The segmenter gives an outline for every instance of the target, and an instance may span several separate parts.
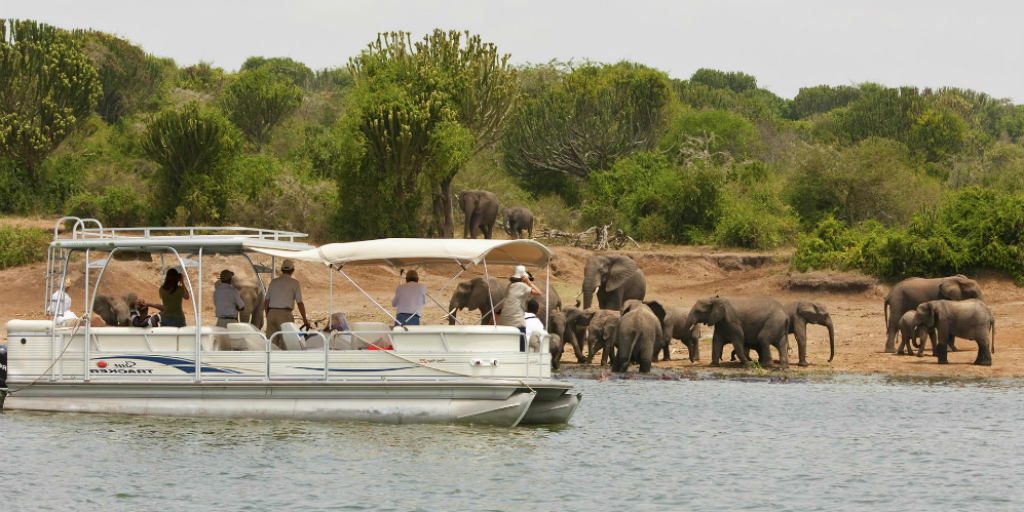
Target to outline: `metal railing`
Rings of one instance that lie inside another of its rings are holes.
[[[201,351],[193,352],[192,347],[196,336],[195,332],[141,332],[128,327],[121,333],[108,326],[103,332],[54,332],[46,356],[34,359],[38,363],[49,365],[44,372],[24,377],[46,377],[50,382],[71,381],[109,380],[123,375],[96,364],[109,359],[160,357],[173,359],[177,364],[163,363],[183,371],[183,375],[149,374],[143,378],[137,374],[125,382],[164,380],[200,383],[207,377],[214,381],[247,380],[275,381],[304,380],[325,381],[347,379],[332,375],[332,370],[346,370],[345,366],[331,365],[331,354],[364,353],[361,348],[335,349],[331,338],[339,336],[362,341],[363,346],[374,345],[378,339],[396,337],[400,339],[407,331],[333,331],[329,336],[319,331],[279,331],[268,338],[260,331],[236,330],[213,330],[209,327],[196,327],[203,344]],[[550,363],[547,355],[548,338],[544,336],[536,352],[528,348],[525,359],[517,362],[525,364],[523,375],[504,376],[508,378],[548,377],[541,369]],[[303,372],[288,372],[288,368],[274,367],[274,363],[288,362],[306,364],[313,359],[301,361],[281,356],[300,354],[318,354],[319,368],[303,368]],[[217,350],[220,342],[253,339],[263,350]],[[382,351],[394,355],[397,362],[413,363],[445,373],[470,376],[467,370],[457,371],[432,367],[382,347]],[[279,350],[274,342],[280,340],[283,346],[285,336],[296,336],[301,349]],[[445,348],[445,354],[450,344],[446,332],[407,332],[421,336],[437,336]],[[110,342],[110,338],[135,338],[139,340],[138,346]],[[485,360],[488,354],[508,354],[513,351],[491,352],[455,352],[472,353]],[[508,333],[474,333],[482,337],[495,336],[508,337]],[[222,367],[231,367],[245,369],[236,373],[224,373]],[[318,339],[319,345],[311,349],[306,347],[317,344],[310,341]],[[418,359],[423,353],[412,351]],[[375,374],[374,379],[388,379]],[[309,371],[320,371],[317,376]]]

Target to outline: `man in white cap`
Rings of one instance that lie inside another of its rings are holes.
[[[219,281],[215,284],[213,296],[218,327],[226,327],[230,323],[238,322],[238,313],[245,308],[245,303],[238,289],[231,284],[232,279],[234,275],[232,271],[225,269],[221,271]]]
[[[510,281],[501,309],[501,324],[516,327],[525,334],[520,339],[520,350],[524,352],[526,347],[525,338],[526,327],[525,318],[525,310],[527,302],[532,296],[538,296],[542,293],[532,282],[524,265],[517,265]]]
[[[309,324],[302,298],[300,283],[292,275],[295,269],[294,262],[286,258],[282,263],[281,270],[282,274],[271,281],[267,288],[266,297],[264,304],[266,314],[267,326],[266,334],[268,338],[280,330],[281,324],[294,321],[293,307],[297,305],[303,321],[303,327],[308,329]],[[280,336],[273,339],[273,343],[280,348],[285,348]]]

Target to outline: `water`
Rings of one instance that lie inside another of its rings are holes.
[[[1024,410],[1020,386],[893,385],[874,382],[791,384],[709,381],[576,381],[586,398],[570,426],[508,429],[455,426],[405,426],[275,421],[238,421],[8,412],[0,416],[0,510],[576,510],[1021,510],[1024,506]]]

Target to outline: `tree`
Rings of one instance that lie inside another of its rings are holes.
[[[260,68],[242,72],[225,90],[221,103],[228,116],[241,130],[249,141],[259,150],[269,139],[272,129],[298,108],[302,101],[302,90],[287,78],[276,75],[264,68]]]
[[[651,149],[656,144],[659,131],[664,125],[673,95],[671,85],[665,73],[640,65],[624,62],[614,65],[585,65],[577,68],[537,97],[526,101],[509,124],[501,144],[506,166],[510,172],[534,186],[560,174],[584,179],[593,172],[608,169],[617,160],[634,152]]]
[[[746,158],[759,142],[758,134],[753,124],[741,115],[722,110],[695,110],[685,109],[674,116],[659,144],[660,149],[674,155],[683,163],[693,157],[692,150],[707,150],[707,159],[712,159],[720,163],[731,160]]]
[[[913,150],[923,156],[926,161],[933,162],[941,160],[957,154],[965,147],[968,136],[968,126],[959,115],[949,111],[930,108],[922,113],[914,122],[908,137],[908,146]]]
[[[694,83],[702,84],[715,89],[728,89],[735,93],[741,93],[750,90],[758,89],[755,76],[740,72],[728,72],[712,69],[700,68],[691,76],[690,81]]]
[[[836,86],[820,85],[818,86],[800,88],[792,102],[789,117],[793,119],[802,119],[812,115],[827,112],[836,108],[843,107],[860,98],[861,92],[857,87],[847,86]]]
[[[247,58],[240,69],[241,72],[262,69],[267,71],[272,74],[289,80],[295,85],[305,88],[314,80],[314,74],[312,70],[304,64],[287,57],[275,57],[269,58],[257,56]]]
[[[508,64],[509,56],[500,54],[494,44],[484,42],[479,36],[455,31],[436,30],[413,44],[410,34],[402,32],[383,34],[350,64],[357,87],[372,80],[391,80],[419,97],[430,97],[454,115],[453,120],[466,130],[473,140],[469,154],[448,160],[451,166],[447,169],[436,167],[439,162],[436,154],[432,157],[433,167],[429,170],[434,229],[439,237],[451,237],[454,233],[452,182],[468,156],[495,143],[518,98],[516,71]],[[443,131],[449,135],[435,140],[433,144],[455,144],[439,152],[448,155],[463,154],[464,134],[451,125]],[[385,132],[376,132],[382,136],[391,136]],[[438,123],[448,119],[437,118]],[[436,146],[431,152],[439,153]],[[424,124],[429,132],[433,128]]]
[[[102,94],[96,106],[96,111],[107,123],[115,123],[123,117],[136,111],[159,93],[166,83],[168,69],[163,61],[148,55],[139,47],[126,40],[101,32],[89,30],[77,30],[73,33],[96,68],[102,87]]]
[[[70,34],[51,26],[30,21],[0,20],[0,155],[10,158],[27,174],[23,177],[31,183],[38,179],[37,170],[43,159],[81,123],[87,118],[99,99],[101,89],[96,70]]]
[[[884,137],[907,144],[909,140],[911,128],[922,111],[924,103],[918,90],[912,87],[888,88],[872,84],[861,85],[862,97],[850,103],[846,109],[840,112],[836,136],[840,141],[849,143],[856,142],[872,137]]]
[[[159,113],[149,125],[141,141],[142,149],[149,158],[160,166],[154,177],[162,220],[168,220],[178,208],[178,219],[190,223],[211,221],[223,218],[229,200],[231,163],[238,152],[238,132],[231,123],[216,111],[202,109],[193,101],[179,110],[169,109]]]

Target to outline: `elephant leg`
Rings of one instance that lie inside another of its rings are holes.
[[[934,350],[934,353],[938,360],[938,364],[948,364],[948,353],[947,355],[948,340],[949,336],[944,332],[940,332],[938,336],[937,344]]]
[[[951,338],[949,343],[948,345],[949,351],[954,352],[958,352],[958,350],[956,346],[955,345],[955,338]]]
[[[779,366],[783,369],[789,369],[788,334],[784,332],[779,339],[777,345],[779,353]],[[806,361],[802,361],[802,364],[798,364],[801,366],[807,366]]]
[[[887,337],[884,351],[887,353],[895,353],[895,338],[899,319],[903,312],[897,313],[897,308],[890,308],[890,315],[889,322],[887,326]]]
[[[695,362],[700,360],[699,347],[699,339],[688,344],[688,348],[689,358],[691,362]]]
[[[665,341],[664,345],[662,347],[662,351],[663,355],[662,360],[667,361],[671,360],[670,355],[670,345],[671,339]]]
[[[638,360],[639,370],[640,373],[650,373],[651,368],[652,364],[652,359],[645,355],[641,355]]]
[[[716,331],[713,336],[712,343],[712,353],[711,366],[715,367],[720,366],[720,362],[722,355],[724,342],[723,337],[716,329]]]
[[[937,347],[936,330],[928,330],[928,337],[930,341],[933,354],[936,354]],[[924,353],[925,341],[923,338],[920,342],[918,349],[917,357],[923,357]]]
[[[975,360],[973,364],[977,365],[990,366],[992,365],[991,347],[991,342],[987,335],[979,336],[977,341],[978,345],[978,352]]]
[[[794,327],[794,336],[797,342],[798,354],[798,366],[809,366],[806,357],[806,345],[807,341],[806,324],[799,322]]]
[[[765,343],[761,342],[757,348],[758,358],[758,363],[764,368],[768,368],[773,366],[773,361],[771,356],[771,352],[770,345]]]
[[[582,363],[585,361],[585,357],[580,345],[580,343],[576,340],[575,336],[571,336],[568,341],[572,347],[578,363]],[[564,342],[563,347],[564,349]]]

